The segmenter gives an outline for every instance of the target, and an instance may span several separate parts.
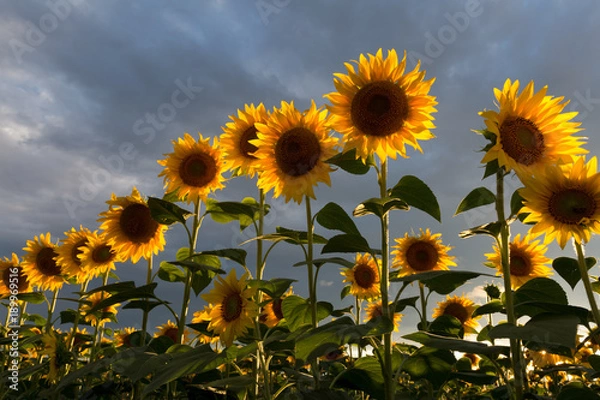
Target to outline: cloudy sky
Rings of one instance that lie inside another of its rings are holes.
[[[463,216],[452,217],[458,203],[472,188],[492,183],[481,182],[480,153],[484,141],[470,130],[484,126],[477,111],[494,107],[493,87],[501,87],[506,78],[536,82],[536,89],[548,84],[550,94],[572,100],[567,109],[579,111],[591,153],[599,154],[600,79],[598,69],[600,7],[596,1],[540,1],[464,0],[439,2],[407,1],[333,1],[266,0],[248,1],[210,0],[198,2],[48,0],[44,1],[4,1],[0,6],[0,216],[0,256],[22,255],[26,240],[50,231],[56,241],[73,226],[99,227],[96,220],[110,194],[128,195],[134,185],[146,196],[162,196],[162,180],[156,177],[162,168],[155,162],[172,149],[171,141],[186,132],[219,135],[229,116],[246,103],[263,103],[269,108],[292,99],[299,108],[307,108],[312,98],[324,105],[323,94],[333,91],[332,74],[343,70],[343,63],[380,48],[408,52],[411,68],[419,57],[429,77],[437,77],[431,92],[439,101],[434,140],[421,144],[425,153],[410,152],[410,159],[400,159],[390,165],[390,183],[412,173],[426,182],[436,194],[442,206],[443,225],[417,210],[392,215],[392,238],[423,227],[442,232],[444,242],[452,246],[460,268],[490,273],[481,263],[492,245],[488,238],[458,239],[458,231],[495,219],[491,207]],[[358,177],[339,171],[332,175],[333,187],[319,186],[314,211],[334,200],[350,212],[359,202],[378,193],[374,173]],[[200,233],[199,250],[233,247],[250,236],[233,225],[220,225],[208,220]],[[304,272],[290,266],[303,257],[299,249],[282,246],[268,262],[266,276],[296,277],[295,291],[306,294]],[[275,199],[271,216],[267,218],[267,232],[281,226],[303,230],[304,208]],[[337,267],[326,265],[320,275],[319,298],[340,304],[341,279]],[[256,194],[255,182],[238,178],[217,194],[216,199],[236,201]],[[121,279],[142,282],[145,265],[121,265],[117,272]],[[157,292],[180,307],[181,285],[161,282]],[[167,234],[169,250],[158,258],[168,260],[183,243],[180,226]],[[376,247],[378,230],[376,220],[365,217],[356,221]],[[477,286],[495,279],[479,279],[459,290],[481,296]],[[414,329],[415,313],[409,310],[401,330],[406,334]],[[162,324],[168,315],[159,310],[151,315],[151,325]],[[566,292],[574,303],[587,304],[569,288]],[[552,244],[550,256],[565,254]],[[519,186],[515,178],[507,183],[511,191]],[[202,307],[200,299],[193,299],[192,308]]]

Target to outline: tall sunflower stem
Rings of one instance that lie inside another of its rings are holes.
[[[357,297],[355,295],[355,309],[356,307],[355,316],[355,321],[356,325],[359,325],[361,321],[361,300]],[[357,356],[359,360],[362,356],[362,349],[360,345],[360,343],[357,347]],[[354,362],[354,360],[351,361]]]
[[[101,317],[96,320],[96,324],[94,334],[94,342],[92,348],[92,355],[91,360],[93,361],[99,347],[100,347],[103,334],[104,323]],[[108,285],[109,271],[105,271],[107,272],[103,276],[103,286]],[[104,301],[104,291],[101,291],[101,297],[100,302]]]
[[[67,348],[69,352],[72,352],[73,350],[75,336],[77,331],[80,319],[81,309],[82,304],[81,299],[82,296],[80,296],[80,301],[78,304],[78,306],[74,321],[71,335],[69,336],[69,340]],[[81,293],[85,293],[89,284],[89,280],[87,280],[81,284]],[[67,365],[67,369],[70,367]]]
[[[56,289],[53,293],[53,298],[51,304],[49,305],[45,331],[47,333],[49,332],[52,325],[52,320],[54,312],[57,302],[58,296],[60,289]]]
[[[592,310],[592,314],[597,327],[600,327],[600,312],[596,301],[594,295],[593,289],[591,285],[583,247],[578,241],[574,239],[574,244],[578,259],[579,270],[584,287]]]
[[[142,326],[143,337],[142,340],[142,346],[145,346],[146,342],[146,337],[147,327],[148,323],[149,311],[146,305],[143,311]],[[152,253],[147,260],[148,264],[147,265],[147,274],[146,285],[150,285],[152,282],[152,278],[153,260]],[[146,302],[150,299],[146,298]]]
[[[496,208],[498,219],[501,225],[499,248],[501,252],[501,259],[505,292],[505,303],[508,323],[516,326],[516,317],[514,309],[513,295],[510,277],[510,265],[509,242],[510,231],[506,220],[504,208],[504,170],[500,169],[497,173],[496,186],[497,191],[496,196]],[[511,357],[514,379],[515,393],[517,400],[522,400],[524,393],[524,364],[519,341],[516,339],[510,339]]]
[[[427,315],[427,300],[424,289],[424,284],[421,282],[419,282],[420,299],[422,312],[421,315],[421,330],[427,330],[428,326]]]
[[[191,288],[193,276],[193,272],[188,268],[186,272],[186,277],[181,311],[179,319],[178,334],[178,343],[182,343],[184,335],[186,320],[190,299]],[[189,254],[190,258],[194,254],[200,223],[200,199],[196,199],[194,203],[193,225],[191,235],[189,246]]]
[[[309,294],[311,315],[311,319],[313,328],[316,328],[318,324],[317,317],[317,305],[316,290],[314,270],[313,259],[313,225],[310,198],[305,196],[306,215],[307,223],[307,252],[306,257],[308,276]],[[312,364],[313,375],[315,382],[315,389],[319,388],[320,373],[318,359],[315,359]]]
[[[381,219],[381,285],[382,309],[383,316],[393,321],[393,315],[390,314],[389,299],[389,214],[385,213]],[[384,353],[382,371],[383,371],[385,400],[393,400],[395,391],[395,383],[393,378],[392,365],[392,334],[387,332],[384,336]],[[387,163],[384,159],[381,163],[378,179],[380,191],[380,197],[383,198],[387,197],[387,178],[388,168]]]

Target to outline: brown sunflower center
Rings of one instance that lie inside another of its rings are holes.
[[[273,312],[277,319],[280,320],[284,318],[284,316],[282,310],[282,302],[283,300],[281,298],[277,298],[273,300],[272,305]]]
[[[443,315],[448,315],[452,316],[456,318],[463,324],[468,320],[470,316],[467,309],[462,305],[458,303],[451,303],[446,306],[444,310]]]
[[[537,162],[543,155],[545,148],[544,137],[535,124],[529,120],[521,117],[506,119],[499,128],[501,142],[503,150],[512,158],[519,163],[528,166]]]
[[[151,216],[149,208],[143,204],[135,203],[124,208],[121,214],[119,223],[121,230],[128,239],[135,243],[146,243],[153,238],[159,226],[159,225]]]
[[[169,338],[174,342],[177,343],[178,341],[178,328],[176,327],[169,327],[163,332],[162,336],[165,336]]]
[[[203,187],[212,181],[215,177],[217,173],[217,166],[215,161],[209,154],[203,153],[195,153],[186,157],[181,163],[179,170],[180,179],[187,185],[197,187]]]
[[[511,249],[509,266],[510,264],[510,275],[515,276],[528,276],[532,271],[532,265],[530,257],[528,255],[517,249]]]
[[[360,89],[353,98],[351,106],[351,118],[354,125],[362,132],[367,135],[382,137],[388,136],[400,130],[408,117],[409,111],[408,99],[403,89],[399,86],[389,81],[378,81],[369,83]]]
[[[432,270],[436,266],[439,259],[438,250],[430,243],[422,241],[417,241],[409,247],[406,253],[406,258],[409,265],[412,269],[419,272]]]
[[[548,203],[549,212],[555,220],[565,224],[573,225],[577,225],[592,217],[596,211],[597,207],[597,203],[593,196],[584,190],[576,188],[571,188],[552,193]]]
[[[87,239],[82,239],[77,242],[74,245],[71,250],[71,256],[72,260],[77,266],[81,266],[81,261],[78,256],[83,253],[82,248],[83,246],[84,248],[87,243]]]
[[[281,136],[277,142],[275,150],[275,156],[278,167],[286,174],[295,177],[304,175],[311,171],[316,165],[321,154],[321,147],[318,139],[314,132],[302,127],[296,127],[287,131]]]
[[[354,268],[354,279],[357,285],[364,289],[368,289],[372,288],[376,281],[376,276],[375,272],[372,267],[364,263],[359,263]]]
[[[243,302],[241,296],[237,293],[233,293],[226,296],[223,300],[221,305],[221,309],[222,317],[226,322],[230,322],[235,320],[239,318],[242,312]]]
[[[102,264],[107,263],[111,261],[115,258],[115,254],[110,245],[103,244],[93,249],[92,254],[92,259],[95,263]]]
[[[27,277],[20,266],[11,266],[5,269],[3,273],[2,279],[6,288],[10,288],[11,282],[10,280],[15,278],[15,274],[9,270],[15,268],[19,269],[16,275],[17,279],[16,285],[17,283],[19,294],[25,291],[28,289],[29,285]],[[15,284],[14,280],[12,283]]]
[[[37,268],[43,275],[48,276],[53,276],[61,274],[61,269],[54,259],[57,255],[53,249],[49,247],[45,247],[40,250],[36,256],[36,264]]]
[[[250,140],[258,139],[256,126],[252,125],[245,130],[242,134],[240,138],[239,145],[240,151],[244,157],[252,159],[257,159],[253,154],[258,148],[258,147],[250,143]]]

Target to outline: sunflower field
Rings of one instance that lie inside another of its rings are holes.
[[[435,79],[427,78],[419,63],[410,71],[395,50],[380,50],[344,64],[346,71],[332,74],[336,91],[324,95],[325,104],[299,111],[291,101],[269,110],[262,104],[248,104],[230,116],[219,138],[186,133],[172,142],[174,150],[158,160],[164,185],[164,197],[146,197],[133,186],[130,193],[113,194],[98,217],[98,228],[72,227],[58,241],[48,233],[32,232],[33,239],[0,260],[0,298],[7,314],[0,329],[0,399],[491,399],[600,399],[600,312],[596,301],[600,280],[588,272],[597,262],[584,252],[594,233],[600,233],[600,180],[596,157],[588,155],[575,112],[563,112],[568,101],[547,94],[547,87],[535,91],[533,81],[526,85],[507,79],[503,87],[493,89],[497,109],[481,110],[483,129],[474,131],[482,151],[483,180],[494,182],[495,191],[477,186],[456,206],[456,215],[487,205],[495,206],[495,219],[456,234],[465,240],[481,234],[491,240],[480,272],[463,269],[440,233],[425,227],[417,232],[398,232],[392,218],[400,220],[403,212],[421,213],[424,218],[442,222],[439,200],[427,184],[414,175],[388,176],[389,165],[408,156],[407,146],[422,153],[420,142],[434,139],[436,98],[429,94]],[[352,211],[330,202],[318,210],[312,208],[318,183],[331,185],[333,173],[363,175],[373,171],[377,178],[378,193],[357,193]],[[249,239],[232,248],[203,248],[200,238],[205,217],[248,233]],[[281,227],[266,232],[264,220],[270,211],[269,200],[281,197],[298,209],[306,225],[303,231]],[[318,274],[323,267],[340,269],[340,300],[353,299],[350,308],[318,300]],[[218,200],[228,180],[245,178],[256,180],[257,192],[236,202]],[[463,285],[479,276],[503,283],[484,286],[488,302],[479,305],[460,292]],[[278,278],[264,279],[273,248],[289,248],[289,265],[277,265]],[[125,262],[142,263],[145,277],[138,282],[118,280],[118,265]],[[187,244],[177,250],[175,259],[162,257],[171,230],[186,232]],[[181,288],[179,303],[164,301],[155,290],[167,281]],[[572,306],[561,283],[585,292],[589,307]],[[140,319],[126,322],[130,327],[110,328],[120,309],[134,309]],[[173,317],[152,333],[148,314],[160,309]],[[380,228],[378,236],[362,234],[355,220],[370,219]],[[548,245],[555,241],[565,254],[553,260],[546,256]],[[304,270],[306,280],[289,279],[286,269]],[[417,326],[405,326],[402,320],[408,314],[417,315]],[[194,295],[207,305],[196,311],[189,306]],[[46,315],[27,312],[29,304],[48,310]],[[507,191],[506,179],[519,180],[519,189]],[[72,306],[59,311],[57,299],[67,299]],[[437,306],[430,303],[431,294],[446,296]],[[247,258],[249,246],[255,248],[256,260]],[[222,261],[236,265],[226,273]],[[406,288],[416,289],[417,296],[407,295]]]

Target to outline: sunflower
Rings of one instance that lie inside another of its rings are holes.
[[[116,346],[119,347],[125,346],[126,347],[132,347],[131,339],[131,335],[138,330],[132,327],[126,327],[116,331],[114,337],[116,342]]]
[[[376,298],[380,296],[380,283],[379,268],[377,263],[370,254],[357,254],[356,257],[354,267],[344,269],[341,273],[345,278],[343,282],[347,282],[351,284],[349,293],[360,299],[365,299]]]
[[[270,328],[276,326],[284,317],[282,309],[282,303],[284,298],[292,294],[293,294],[291,286],[288,291],[282,296],[278,298],[272,298],[266,294],[263,295],[263,301],[270,301],[264,307],[260,316],[260,321],[266,325]]]
[[[62,244],[56,250],[57,256],[56,261],[61,267],[65,274],[70,277],[74,277],[77,283],[82,283],[90,279],[89,272],[81,266],[81,261],[79,257],[83,249],[92,233],[89,229],[82,226],[81,225],[79,231],[74,228],[65,233],[66,238],[61,240]]]
[[[19,262],[18,256],[13,252],[11,259],[4,257],[4,260],[0,260],[0,297],[11,294],[11,293],[15,288],[20,293],[28,292],[29,284],[28,278]]]
[[[206,305],[203,310],[201,310],[194,312],[193,317],[191,323],[193,324],[206,323],[210,323],[210,315],[212,311],[213,307],[212,305]],[[205,334],[198,334],[198,342],[205,344],[216,343],[219,339],[219,335],[214,335],[210,336]]]
[[[230,115],[229,118],[233,121],[227,123],[223,130],[220,140],[221,146],[225,154],[225,159],[231,169],[239,168],[241,173],[253,177],[257,171],[256,162],[258,158],[252,154],[258,149],[250,141],[258,138],[257,131],[255,123],[265,123],[270,115],[261,102],[256,108],[253,104],[245,105],[244,110],[237,110],[238,116]]]
[[[85,321],[90,323],[94,326],[111,320],[111,317],[116,315],[118,311],[115,309],[121,305],[118,303],[90,312],[94,308],[100,303],[110,297],[110,293],[103,291],[99,291],[88,296],[83,300],[87,301],[81,306],[81,310],[85,315]]]
[[[50,382],[54,382],[58,377],[58,372],[62,364],[59,361],[59,347],[62,343],[62,340],[56,333],[52,332],[51,333],[43,334],[41,338],[43,346],[43,350],[40,351],[39,354],[48,356],[49,366],[49,371],[46,379]]]
[[[249,141],[258,149],[253,155],[257,157],[256,168],[260,171],[257,185],[265,191],[274,188],[274,198],[284,194],[286,203],[291,199],[300,204],[304,195],[315,198],[313,188],[319,181],[331,186],[329,173],[333,170],[326,161],[337,153],[337,139],[330,135],[330,131],[327,125],[327,110],[317,109],[313,100],[309,109],[302,113],[295,108],[293,103],[281,102],[281,107],[272,112],[266,123],[256,123],[258,139]]]
[[[170,338],[174,343],[178,343],[178,335],[179,329],[177,325],[172,321],[168,320],[167,322],[163,324],[156,327],[157,331],[154,335],[155,338],[163,336]],[[182,339],[182,343],[186,343],[189,338],[189,330],[184,328],[184,334]]]
[[[474,302],[464,296],[455,296],[452,297],[447,296],[446,300],[438,303],[438,307],[434,309],[433,314],[434,319],[444,315],[449,315],[458,319],[467,333],[475,333],[478,324],[472,316],[473,313],[477,307]]]
[[[547,277],[553,274],[547,265],[551,260],[544,256],[548,248],[530,235],[526,235],[521,240],[521,235],[518,233],[509,245],[509,258],[511,286],[514,291],[531,279],[539,277]],[[502,275],[502,268],[501,253],[498,246],[494,244],[494,253],[485,254],[490,264],[498,270],[497,275]]]
[[[190,134],[185,133],[183,138],[173,141],[174,152],[166,154],[167,158],[163,160],[158,160],[158,164],[166,168],[157,176],[164,176],[164,183],[167,192],[176,192],[177,197],[189,203],[200,199],[205,200],[210,193],[224,187],[222,174],[225,170],[222,154],[217,137],[213,139],[213,146],[209,144],[210,138],[204,139],[200,133],[198,142]]]
[[[584,157],[578,157],[573,164],[563,165],[549,165],[546,169],[523,181],[525,187],[519,190],[524,200],[521,213],[530,214],[525,218],[524,223],[536,223],[531,229],[532,234],[545,233],[544,243],[547,244],[556,239],[562,249],[571,237],[579,243],[589,242],[591,234],[600,232],[600,175],[597,171],[597,160],[594,156],[586,165]]]
[[[379,316],[383,316],[382,301],[378,300],[379,301],[372,301],[368,303],[366,307],[366,316],[363,322],[367,322]],[[399,332],[399,325],[402,319],[402,314],[398,313],[394,313],[393,326],[394,324],[394,331]]]
[[[167,229],[166,225],[159,224],[151,216],[149,207],[136,188],[134,187],[130,196],[118,197],[113,193],[109,202],[109,210],[100,214],[101,218],[97,220],[102,222],[100,229],[104,231],[105,235],[113,250],[121,254],[123,260],[130,259],[135,264],[142,257],[147,258],[163,250],[165,244],[164,233]]]
[[[494,89],[495,95],[498,102],[499,111],[488,110],[478,113],[485,119],[486,129],[496,137],[495,144],[490,148],[482,159],[483,164],[497,159],[499,165],[509,171],[513,169],[520,176],[527,176],[537,169],[542,168],[546,165],[562,161],[570,162],[573,155],[587,154],[587,150],[581,147],[584,143],[584,138],[574,137],[573,133],[580,131],[580,123],[571,121],[578,112],[561,113],[568,102],[563,102],[563,97],[546,96],[547,85],[535,94],[532,80],[518,96],[519,80],[513,82],[507,79],[502,90]]]
[[[432,234],[428,228],[425,232],[420,228],[420,236],[410,236],[407,232],[403,238],[395,239],[397,245],[393,246],[395,250],[390,254],[394,255],[393,268],[400,268],[399,275],[403,276],[436,270],[448,270],[450,266],[457,266],[454,261],[455,257],[448,255],[448,251],[453,248],[449,246],[443,245],[441,239],[441,233]]]
[[[23,249],[26,253],[22,263],[23,271],[28,278],[31,285],[37,287],[43,291],[48,290],[54,291],[60,289],[65,282],[62,275],[63,272],[60,266],[56,261],[57,254],[56,251],[57,246],[51,242],[51,236],[49,232],[46,234],[40,234],[39,239],[36,235],[33,240],[27,240],[27,246]]]
[[[80,260],[82,268],[87,272],[90,278],[104,275],[115,268],[115,262],[122,261],[119,254],[108,241],[105,236],[94,232],[88,238],[87,244],[83,246],[78,257]]]
[[[210,304],[215,305],[211,311],[208,329],[214,331],[220,335],[221,340],[226,346],[230,346],[235,338],[245,333],[254,323],[253,319],[258,315],[258,307],[252,300],[255,290],[247,287],[247,283],[248,273],[244,273],[238,282],[235,270],[233,268],[225,279],[218,275],[213,290],[201,297]]]
[[[389,50],[385,59],[380,48],[376,55],[368,54],[368,58],[361,54],[358,61],[354,61],[358,70],[350,63],[344,63],[349,74],[335,73],[334,84],[337,90],[324,96],[333,104],[327,107],[331,113],[331,126],[344,136],[344,150],[356,149],[357,155],[364,160],[375,152],[383,162],[388,156],[395,160],[398,154],[407,158],[406,144],[421,152],[423,151],[417,141],[435,138],[431,131],[434,127],[432,113],[437,111],[434,107],[437,103],[435,97],[428,94],[435,79],[424,81],[425,71],[419,71],[420,63],[411,71],[406,73],[406,51],[400,63],[395,49]]]

